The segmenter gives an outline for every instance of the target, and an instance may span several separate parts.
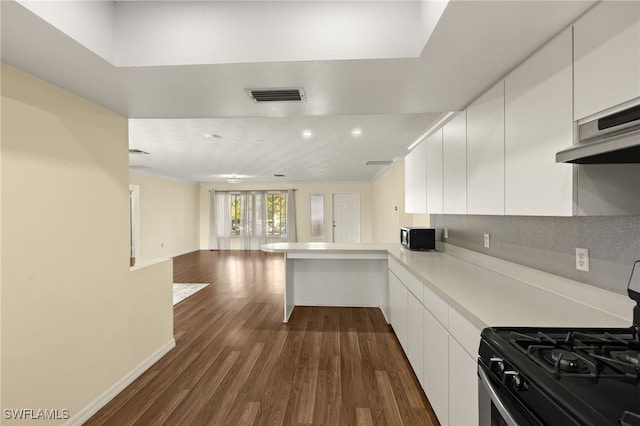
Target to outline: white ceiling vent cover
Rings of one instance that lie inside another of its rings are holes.
[[[305,94],[303,88],[281,88],[277,89],[248,89],[247,91],[252,100],[257,103],[268,102],[302,102],[305,98]]]
[[[150,153],[139,149],[133,148],[134,149],[129,149],[129,154],[144,154],[146,155]]]
[[[392,164],[394,162],[390,160],[370,160],[366,162],[365,165],[370,166],[387,166]]]

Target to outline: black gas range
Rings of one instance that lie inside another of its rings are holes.
[[[480,425],[640,425],[640,308],[635,306],[633,325],[628,328],[558,328],[502,327],[484,329],[481,335],[478,364]],[[629,286],[629,296],[640,303],[640,261],[635,264]]]

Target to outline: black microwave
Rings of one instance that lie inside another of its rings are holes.
[[[400,241],[403,246],[411,250],[435,250],[435,228],[402,227],[400,231]]]

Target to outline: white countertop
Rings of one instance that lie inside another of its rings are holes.
[[[329,252],[333,253],[346,252],[388,252],[398,246],[394,244],[355,243],[337,243],[315,242],[301,242],[289,243],[284,242],[278,243],[265,244],[261,248],[262,251],[269,252],[293,253],[298,252]]]
[[[447,251],[420,252],[407,250],[398,244],[343,244],[321,243],[275,243],[263,246],[262,251],[287,253],[300,252],[386,252],[401,263],[419,279],[479,328],[490,326],[591,327],[627,327],[631,325],[633,302],[624,295],[615,293],[477,253],[439,243],[439,248]]]

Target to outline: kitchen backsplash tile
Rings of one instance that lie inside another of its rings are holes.
[[[442,230],[446,227],[448,231],[448,243],[463,247],[526,266],[617,292],[626,294],[626,290],[633,263],[640,258],[640,216],[546,217],[510,216],[448,215],[433,215],[431,225],[439,229],[438,239],[442,240]],[[575,269],[575,248],[589,248],[590,272],[583,272]],[[485,233],[490,233],[490,249],[483,246]]]

